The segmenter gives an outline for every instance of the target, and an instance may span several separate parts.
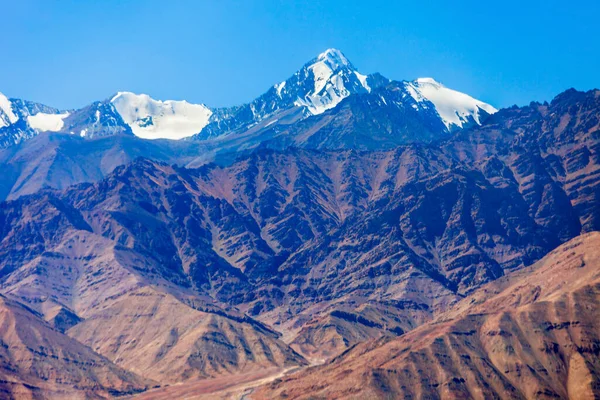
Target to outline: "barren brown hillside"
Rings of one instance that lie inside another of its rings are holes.
[[[510,274],[481,288],[436,320],[393,340],[383,339],[358,345],[326,364],[276,381],[255,392],[252,398],[321,399],[365,399],[416,398],[475,399],[498,398],[506,399],[537,398],[592,399],[600,395],[600,233],[595,232],[578,237],[559,247],[530,268]]]
[[[36,313],[20,304],[0,295],[0,398],[30,399],[51,398],[72,399],[114,396],[135,393],[156,385],[156,382],[144,379],[115,365],[108,360],[77,341],[53,329]]]

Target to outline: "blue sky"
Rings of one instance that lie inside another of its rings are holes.
[[[0,0],[1,51],[0,74],[0,92],[62,108],[80,107],[94,100],[106,98],[119,90],[147,93],[158,99],[184,99],[213,106],[233,105],[247,102],[288,77],[307,61],[329,47],[340,48],[362,73],[378,72],[397,80],[431,76],[450,87],[463,91],[499,107],[528,104],[531,100],[551,100],[553,96],[570,87],[585,90],[600,87],[600,32],[597,21],[600,10],[599,1],[414,1],[316,1],[226,1],[136,1]]]

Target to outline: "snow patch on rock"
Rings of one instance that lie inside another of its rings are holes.
[[[42,131],[48,131],[55,132],[59,131],[63,128],[64,124],[64,119],[69,116],[68,112],[60,114],[55,114],[39,113],[32,115],[27,116],[27,121],[30,127],[37,130]]]

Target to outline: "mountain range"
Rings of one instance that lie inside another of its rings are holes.
[[[598,231],[600,227],[600,91],[567,90],[548,102],[499,110],[428,78],[396,82],[377,74],[361,75],[341,52],[330,48],[248,105],[220,109],[123,92],[78,110],[61,110],[0,95],[1,169],[0,202],[0,289],[7,322],[0,334],[5,352],[0,352],[1,389],[7,396],[52,397],[138,395],[142,398],[169,398],[204,394],[264,398],[388,398],[396,397],[459,398],[582,398],[600,394],[598,355],[600,334],[595,323]],[[234,386],[301,369],[256,390]],[[44,335],[48,343],[37,345],[31,335]],[[36,333],[21,328],[29,324]]]
[[[379,107],[383,104],[394,110],[410,112],[412,118],[425,121],[432,134],[440,135],[476,123],[496,111],[493,107],[462,93],[449,89],[430,78],[421,78],[414,81],[392,81],[378,74],[362,75],[338,49],[328,49],[306,64],[289,79],[273,86],[265,93],[248,104],[226,108],[211,108],[203,104],[192,104],[185,101],[166,101],[154,100],[149,95],[120,92],[106,100],[99,101],[78,110],[62,110],[20,99],[9,99],[0,93],[0,147],[8,147],[31,138],[43,132],[58,132],[75,135],[89,139],[116,134],[127,134],[146,139],[178,139],[191,137],[196,140],[203,140],[231,135],[259,125],[263,128],[285,127],[296,121],[324,113],[337,107],[344,99],[360,94],[367,95],[363,102],[377,102]]]

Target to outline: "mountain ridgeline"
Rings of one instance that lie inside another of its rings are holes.
[[[497,110],[492,107],[467,95],[447,88],[430,78],[421,78],[414,81],[392,81],[378,74],[362,75],[339,50],[329,49],[305,65],[290,78],[272,87],[265,93],[248,104],[226,108],[211,108],[202,104],[192,104],[185,101],[160,101],[143,94],[139,95],[128,92],[120,92],[110,98],[76,110],[60,110],[32,102],[8,98],[0,93],[0,147],[9,147],[45,132],[59,132],[89,139],[118,134],[133,135],[147,139],[179,139],[187,137],[202,141],[240,134],[253,128],[263,131],[268,127],[284,129],[294,122],[332,111],[343,101],[356,95],[371,95],[361,101],[371,108],[384,105],[398,110],[411,109],[411,118],[423,121],[425,134],[421,140],[430,140],[432,135],[443,135],[454,130],[476,123]],[[418,126],[404,126],[394,117],[387,122],[404,135],[419,139]],[[399,137],[392,131],[382,132],[372,129],[370,133],[375,136],[386,133],[396,145],[407,138]],[[258,141],[259,132],[253,134]]]

